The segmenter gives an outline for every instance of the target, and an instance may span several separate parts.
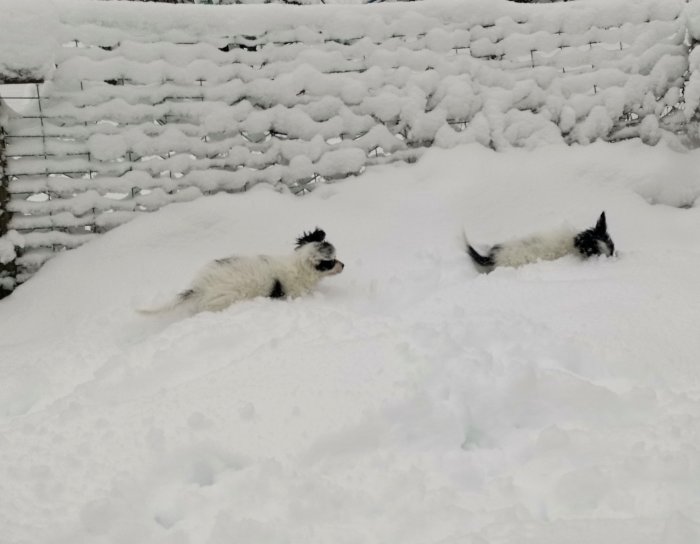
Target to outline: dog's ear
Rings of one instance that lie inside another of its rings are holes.
[[[314,242],[320,242],[324,241],[325,237],[325,232],[321,229],[317,227],[314,231],[310,232],[304,232],[301,236],[297,238],[296,243],[296,247],[299,248],[306,244]]]
[[[605,212],[603,211],[600,216],[594,228],[595,233],[604,234],[607,232],[607,228]]]

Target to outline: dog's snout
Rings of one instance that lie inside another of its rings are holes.
[[[343,271],[345,266],[344,263],[338,260],[336,260],[336,263],[333,269],[334,274],[335,273],[339,273]]]

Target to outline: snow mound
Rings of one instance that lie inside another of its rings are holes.
[[[503,543],[690,544],[698,539],[700,464],[698,353],[700,208],[670,206],[700,196],[696,173],[697,155],[629,142],[496,153],[478,145],[431,151],[414,166],[377,166],[350,183],[328,185],[301,199],[260,187],[245,194],[216,196],[173,205],[133,221],[49,262],[37,275],[0,304],[0,524],[4,541],[59,544],[279,542],[296,543]],[[171,296],[208,260],[234,253],[287,253],[299,232],[322,225],[347,267],[341,275],[326,279],[313,295],[292,301],[252,300],[222,312],[143,318],[133,308]],[[614,258],[582,262],[573,257],[479,276],[465,254],[461,232],[482,245],[563,225],[587,228],[604,208],[619,254]]]

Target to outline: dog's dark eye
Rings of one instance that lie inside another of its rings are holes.
[[[315,268],[319,271],[326,271],[330,270],[335,266],[336,262],[335,260],[321,260],[316,264]]]
[[[317,248],[319,255],[324,260],[333,260],[330,258],[335,257],[335,249],[333,245],[325,241],[318,244],[318,248]]]

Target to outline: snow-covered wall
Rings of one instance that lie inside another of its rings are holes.
[[[44,47],[53,40],[63,46],[50,48],[52,71],[20,114],[9,109],[10,100],[0,102],[5,154],[4,182],[11,194],[9,232],[0,241],[0,262],[16,259],[24,280],[57,250],[74,247],[105,230],[174,201],[188,200],[220,191],[241,191],[263,181],[301,194],[319,184],[357,174],[369,165],[399,160],[415,161],[427,147],[477,142],[496,149],[640,137],[651,145],[666,137],[682,144],[680,135],[695,111],[683,110],[683,88],[689,64],[685,2],[681,0],[597,0],[528,6],[501,0],[467,0],[351,6],[193,6],[75,0],[62,5],[52,30],[44,30]],[[0,34],[0,73],[9,64]],[[7,99],[16,91],[4,89],[0,91]]]

